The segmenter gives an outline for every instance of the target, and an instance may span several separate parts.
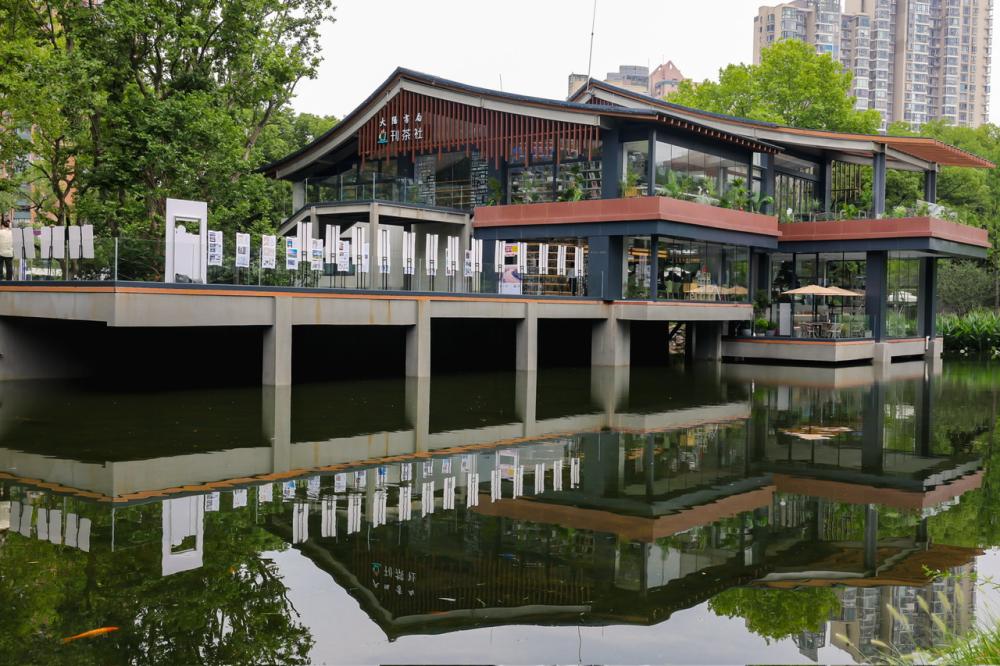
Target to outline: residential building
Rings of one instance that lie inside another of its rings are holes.
[[[651,73],[648,67],[635,65],[621,65],[617,72],[609,72],[603,81],[619,87],[642,94],[662,98],[676,90],[681,81],[686,78],[672,60],[658,65]],[[587,75],[573,73],[568,76],[568,95],[573,96],[588,80]]]
[[[904,121],[915,129],[932,119],[944,119],[953,124],[975,127],[988,121],[992,43],[992,0],[842,0],[794,0],[788,3],[760,8],[754,20],[754,61],[759,62],[762,49],[782,39],[798,39],[814,45],[819,53],[827,53],[855,75],[853,93],[857,99],[857,109],[877,109],[883,117],[882,129],[893,122]]]

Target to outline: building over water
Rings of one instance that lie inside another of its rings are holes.
[[[381,287],[400,288],[407,283],[406,263],[446,265],[457,253],[442,252],[436,233],[459,235],[458,257],[482,240],[483,264],[497,267],[492,288],[509,293],[598,297],[603,300],[697,304],[746,303],[761,293],[766,316],[787,345],[765,344],[730,326],[701,330],[702,340],[728,336],[714,356],[838,362],[920,355],[935,348],[934,281],[939,257],[984,257],[988,243],[985,231],[958,224],[935,200],[939,167],[989,168],[990,162],[933,139],[814,131],[701,112],[603,82],[590,81],[567,101],[539,99],[474,87],[400,68],[337,126],[305,148],[264,168],[267,174],[293,183],[295,212],[282,224],[280,234],[300,235],[303,222],[311,222],[314,237],[324,225],[359,226],[399,254],[380,259],[371,251],[369,274],[383,274]],[[923,199],[886,211],[886,173],[890,169],[921,173],[924,181]],[[795,347],[802,337],[826,346]],[[795,294],[800,288],[820,289],[804,299]]]

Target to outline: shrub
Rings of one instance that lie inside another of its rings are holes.
[[[986,307],[992,304],[994,287],[993,277],[982,263],[971,261],[941,261],[939,267],[937,286],[940,303],[940,311],[963,315],[978,308]]]
[[[995,357],[1000,355],[1000,313],[994,311],[976,310],[963,315],[945,314],[939,316],[937,322],[938,334],[944,338],[945,350],[950,353],[965,355],[974,355]]]

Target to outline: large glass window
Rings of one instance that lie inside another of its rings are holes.
[[[665,300],[691,300],[745,302],[749,299],[749,250],[745,247],[679,239],[661,236],[655,245],[649,236],[625,238],[625,265],[623,291],[626,299],[651,299],[651,256],[655,246],[657,253],[657,298]]]
[[[888,265],[887,298],[887,314],[886,327],[888,337],[913,337],[917,335],[917,329],[919,298],[919,258],[905,258],[898,253],[890,252]]]
[[[649,190],[648,177],[649,144],[646,140],[625,142],[623,146],[624,155],[623,166],[622,196],[629,197],[647,195]]]
[[[748,163],[693,150],[662,141],[657,141],[655,151],[655,194],[692,200],[715,205],[720,204],[742,209],[747,203],[743,197],[748,193]]]

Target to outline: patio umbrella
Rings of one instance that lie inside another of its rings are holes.
[[[782,295],[796,295],[823,296],[825,297],[832,296],[859,298],[865,295],[838,287],[828,287],[817,285],[808,285],[803,287],[782,292]],[[817,303],[814,298],[813,305],[813,319],[816,320],[817,310]]]

